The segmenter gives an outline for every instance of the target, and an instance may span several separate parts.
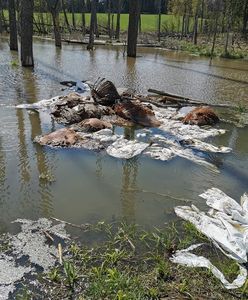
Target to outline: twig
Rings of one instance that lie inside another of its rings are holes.
[[[53,243],[54,241],[54,239],[47,231],[43,230],[42,232],[44,233],[47,238],[49,238]]]
[[[168,194],[164,194],[156,192],[150,191],[139,189],[133,188],[129,188],[130,191],[138,192],[143,193],[148,193],[156,195],[163,197],[167,197],[172,199],[184,202],[192,202],[192,200],[188,199],[174,197]]]
[[[78,228],[84,230],[88,230],[90,226],[90,224],[83,224],[79,225],[75,224],[62,220],[52,217],[51,218],[51,219],[58,222],[63,223],[72,227]]]
[[[183,107],[184,106],[187,104],[196,105],[202,105],[218,107],[231,108],[235,108],[235,106],[230,105],[226,104],[210,103],[203,102],[198,100],[194,100],[186,97],[183,97],[179,95],[171,94],[166,92],[153,89],[148,89],[148,92],[153,93],[164,96],[168,97],[168,100],[181,103]]]

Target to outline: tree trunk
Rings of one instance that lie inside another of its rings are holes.
[[[52,16],[53,26],[54,30],[55,46],[61,48],[62,46],[61,35],[60,31],[59,18],[59,13],[57,9],[51,12]]]
[[[71,33],[71,30],[67,15],[66,11],[65,4],[64,0],[62,0],[62,6],[65,22],[66,26],[69,33]]]
[[[42,32],[44,35],[47,31],[45,25],[43,13],[43,10],[44,4],[42,0],[39,0],[39,10],[40,20],[42,31]]]
[[[92,0],[91,3],[91,14],[90,29],[89,42],[87,48],[87,50],[93,50],[94,48],[94,37],[96,22],[96,0]]]
[[[214,33],[212,46],[210,59],[210,63],[211,63],[214,55],[215,46],[216,42],[217,31],[218,27],[218,15],[217,13],[215,18]]]
[[[112,39],[114,31],[114,14],[112,14],[111,17],[111,39]]]
[[[242,31],[245,36],[247,33],[248,16],[248,0],[246,0],[244,8],[243,19],[243,27]]]
[[[183,16],[182,22],[181,37],[181,41],[183,39],[185,30],[185,23],[186,13],[184,13]]]
[[[198,15],[196,12],[195,17],[194,24],[194,28],[193,39],[194,45],[197,45],[198,31]]]
[[[203,29],[204,17],[204,9],[205,5],[204,0],[202,0],[201,7],[201,22],[200,29],[201,33],[203,33]]]
[[[72,11],[72,23],[74,28],[76,28],[75,15],[75,9],[74,0],[71,0],[72,7],[71,5]]]
[[[83,35],[85,35],[86,29],[86,24],[85,13],[86,9],[85,4],[85,0],[82,0],[82,7],[81,5],[82,11],[82,27]]]
[[[8,5],[9,11],[9,19],[10,37],[10,50],[18,51],[18,47],[17,30],[16,17],[15,0],[10,0],[8,1],[9,7]]]
[[[158,42],[162,41],[161,40],[161,0],[158,0],[157,6],[158,4]]]
[[[21,34],[21,58],[22,66],[29,67],[34,65],[33,54],[33,17],[34,1],[32,0],[21,0],[20,3],[20,8]]]
[[[225,50],[224,54],[226,58],[227,57],[229,52],[228,53],[229,39],[231,27],[231,17],[229,14],[227,20],[227,26],[226,35],[225,48],[224,52]],[[229,10],[228,14],[231,12]]]
[[[108,26],[107,24],[108,30],[108,34],[110,39],[112,39],[111,28],[111,0],[108,0],[108,9],[107,7],[108,15]]]
[[[200,0],[198,0],[195,13],[194,21],[194,25],[193,40],[194,44],[197,45],[198,31],[198,17],[200,6]]]
[[[120,24],[121,12],[122,0],[118,0],[117,9],[117,13],[116,28],[116,32],[115,36],[116,40],[119,40],[120,38]]]
[[[0,0],[0,33],[4,32],[3,31],[3,26],[2,11],[2,0]]]
[[[97,14],[98,6],[98,0],[93,0],[91,1],[95,1],[95,9],[94,24],[94,31],[97,38],[99,38],[100,34],[99,35],[98,24]]]
[[[140,9],[140,0],[129,0],[129,19],[128,34],[128,38],[127,53],[128,57],[136,57],[137,46],[138,30],[139,25]]]

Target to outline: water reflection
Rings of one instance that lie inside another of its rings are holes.
[[[191,199],[199,207],[203,206],[203,201],[197,196],[209,187],[216,186],[237,199],[246,190],[248,191],[247,177],[248,157],[247,129],[238,129],[230,125],[221,124],[220,127],[226,127],[227,133],[212,140],[214,144],[233,147],[233,153],[226,155],[212,155],[208,158],[220,167],[220,174],[214,174],[205,168],[179,158],[163,163],[142,157],[123,161],[104,156],[104,154],[78,150],[52,150],[33,143],[33,139],[40,134],[53,131],[58,127],[47,114],[14,109],[16,104],[46,99],[62,93],[59,81],[66,80],[89,79],[93,81],[102,76],[113,81],[119,87],[126,87],[144,93],[150,87],[209,101],[231,101],[237,103],[248,103],[248,86],[243,84],[247,79],[248,62],[215,60],[211,68],[208,64],[208,59],[190,56],[174,52],[167,52],[157,49],[138,49],[143,56],[136,60],[123,58],[121,48],[116,49],[99,47],[93,52],[85,51],[83,47],[74,45],[64,45],[62,50],[56,49],[52,43],[37,40],[34,44],[36,66],[33,70],[23,69],[19,66],[12,66],[10,62],[17,59],[16,53],[9,52],[7,42],[0,39],[0,79],[0,202],[1,208],[0,212],[1,226],[6,231],[11,220],[21,217],[35,219],[42,216],[53,216],[77,223],[124,218],[129,222],[136,222],[146,225],[160,225],[175,216],[172,214],[174,206],[183,203],[161,196],[168,194],[181,198]],[[124,134],[127,139],[134,139],[135,129],[125,129]],[[51,183],[42,179],[43,175],[55,176],[56,182]],[[142,191],[137,192],[138,185]]]
[[[18,122],[18,139],[19,137],[18,149],[19,163],[18,167],[20,167],[20,171],[19,172],[21,179],[20,181],[23,189],[24,188],[28,186],[29,185],[27,185],[30,180],[30,163],[26,144],[25,127],[25,123],[23,110],[17,108],[16,113],[16,114]]]
[[[123,85],[124,87],[128,87],[131,91],[136,91],[138,87],[137,84],[137,74],[136,63],[136,59],[127,57],[129,58],[126,58],[126,66],[125,73],[123,77]]]
[[[103,154],[101,153],[97,153],[96,158],[96,176],[98,179],[99,181],[103,176],[104,178],[103,169],[102,161],[103,159]]]
[[[122,211],[122,215],[127,222],[131,223],[135,223],[136,221],[136,195],[137,181],[139,166],[138,159],[137,157],[132,159],[124,161],[122,167],[122,185],[120,197],[121,199]]]

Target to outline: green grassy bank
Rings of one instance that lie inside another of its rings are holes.
[[[22,290],[15,299],[73,299],[77,300],[90,299],[126,300],[179,299],[216,299],[220,300],[233,299],[248,299],[248,283],[241,289],[229,291],[222,286],[219,280],[215,278],[209,270],[202,268],[191,268],[173,264],[169,259],[176,250],[185,248],[195,243],[204,243],[203,249],[196,251],[198,255],[206,256],[224,273],[229,282],[235,279],[239,271],[238,265],[219,251],[189,223],[180,221],[177,225],[172,224],[161,229],[155,229],[151,231],[146,231],[134,225],[128,225],[124,223],[111,225],[102,222],[93,226],[89,225],[83,227],[79,237],[83,242],[72,242],[63,249],[62,264],[58,264],[47,274],[41,275],[35,291],[24,285]]]

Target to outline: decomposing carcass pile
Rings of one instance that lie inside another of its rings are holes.
[[[26,105],[25,107],[41,110],[47,109],[54,120],[65,127],[54,132],[36,137],[34,141],[44,146],[61,147],[73,147],[104,151],[111,156],[119,158],[129,159],[135,156],[142,154],[154,159],[165,161],[177,156],[187,159],[217,171],[215,165],[208,161],[206,153],[229,153],[231,149],[223,146],[219,147],[205,142],[207,138],[226,133],[221,129],[212,126],[220,120],[212,109],[203,103],[178,96],[152,90],[149,91],[159,94],[151,96],[134,95],[127,92],[119,93],[113,83],[102,78],[91,86],[91,94],[87,96],[73,92],[63,96],[41,101],[31,106]],[[128,137],[124,134],[116,134],[115,127],[136,128],[133,138]]]

